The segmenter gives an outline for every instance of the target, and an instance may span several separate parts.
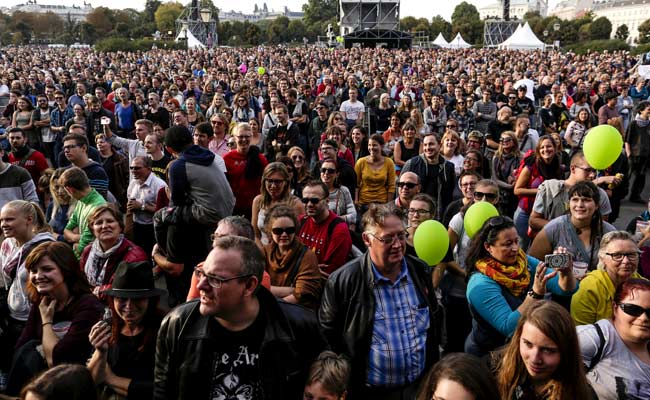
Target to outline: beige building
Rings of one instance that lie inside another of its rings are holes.
[[[548,4],[547,0],[510,0],[510,19],[522,19],[525,14],[530,11],[538,11],[542,17],[546,17],[548,10]],[[492,18],[503,18],[503,2],[497,2],[478,9],[481,19]]]
[[[575,18],[581,13],[592,8],[593,4],[593,0],[566,0],[557,4],[549,13],[550,16],[556,16],[561,19],[570,20]]]
[[[592,10],[596,17],[604,16],[609,19],[612,24],[612,28],[611,37],[613,38],[618,27],[624,24],[628,27],[630,34],[628,38],[628,43],[635,43],[639,35],[638,28],[642,23],[650,18],[650,0],[611,0],[593,4]]]

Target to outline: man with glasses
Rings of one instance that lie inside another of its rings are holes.
[[[128,200],[126,206],[128,212],[132,214],[133,224],[133,241],[143,249],[146,254],[151,254],[155,241],[153,222],[153,216],[156,209],[156,200],[159,190],[167,187],[167,183],[152,173],[152,163],[150,158],[146,156],[136,156],[130,163],[130,170],[132,177],[127,189],[127,196]]]
[[[397,183],[398,195],[395,200],[388,204],[393,204],[398,208],[402,209],[405,213],[407,212],[411,201],[416,194],[420,193],[420,179],[418,175],[412,172],[405,172],[400,175]]]
[[[235,236],[216,239],[213,248],[202,267],[196,267],[195,274],[198,278],[199,300],[189,302],[178,307],[165,317],[159,330],[155,361],[153,399],[178,399],[233,398],[268,399],[301,399],[310,364],[327,347],[314,314],[301,307],[277,301],[267,288],[261,285],[266,260],[253,240]]]
[[[570,176],[565,180],[550,179],[544,181],[538,188],[529,221],[530,227],[536,231],[540,231],[550,220],[565,214],[568,209],[569,203],[568,193],[571,187],[579,182],[586,181],[591,181],[598,185],[596,178],[598,172],[588,164],[583,152],[578,152],[571,158],[570,167]],[[606,193],[602,188],[598,187],[600,195],[600,202],[599,207],[601,215],[606,222],[612,210],[609,198]]]
[[[318,181],[309,181],[303,189],[302,198],[306,214],[300,217],[301,227],[297,234],[301,242],[311,249],[317,256],[321,273],[326,277],[343,265],[347,261],[352,245],[352,241],[347,223],[328,208],[329,191],[325,183]]]
[[[349,164],[346,160],[338,156],[338,143],[332,139],[327,139],[321,143],[320,148],[321,160],[316,163],[315,164],[312,170],[312,176],[320,176],[320,170],[324,161],[333,160],[337,162],[339,173],[339,180],[340,184],[348,188],[348,189],[352,195],[355,194],[357,177],[353,166]]]
[[[87,175],[90,186],[102,195],[106,199],[108,199],[109,178],[102,166],[97,162],[88,158],[88,141],[86,136],[78,133],[70,133],[63,138],[63,153],[65,157],[72,165],[81,169]]]
[[[363,217],[363,240],[369,250],[364,255],[350,262],[330,276],[325,287],[319,313],[322,330],[333,351],[350,356],[351,366],[349,397],[357,399],[414,399],[422,377],[439,358],[439,351],[442,310],[437,301],[432,284],[431,269],[422,261],[414,257],[405,255],[407,234],[405,218],[401,210],[390,205],[372,205]]]

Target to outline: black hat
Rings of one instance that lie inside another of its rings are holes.
[[[136,299],[154,297],[162,295],[166,292],[161,289],[155,288],[152,267],[150,261],[142,261],[134,263],[121,262],[118,266],[114,275],[111,289],[103,291],[104,295],[121,298],[132,298]]]

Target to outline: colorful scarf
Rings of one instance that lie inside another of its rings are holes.
[[[500,285],[508,289],[510,293],[517,297],[527,290],[529,286],[531,278],[527,266],[527,256],[521,248],[517,256],[516,264],[508,266],[502,264],[498,261],[491,257],[480,258],[475,265],[477,270],[495,281]]]

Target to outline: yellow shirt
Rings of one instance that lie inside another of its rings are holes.
[[[592,324],[602,319],[611,319],[613,311],[613,299],[616,289],[612,281],[607,272],[600,270],[595,270],[588,273],[584,279],[579,283],[579,288],[572,298],[571,303],[571,313],[576,325],[583,325]],[[631,275],[631,278],[644,278],[636,272]]]
[[[394,195],[395,192],[396,180],[395,166],[391,158],[385,157],[383,165],[377,170],[371,168],[369,162],[370,155],[359,159],[355,166],[355,170],[357,177],[357,189],[359,194],[358,199],[360,204],[365,205],[373,203],[385,203],[390,200],[388,194]]]

